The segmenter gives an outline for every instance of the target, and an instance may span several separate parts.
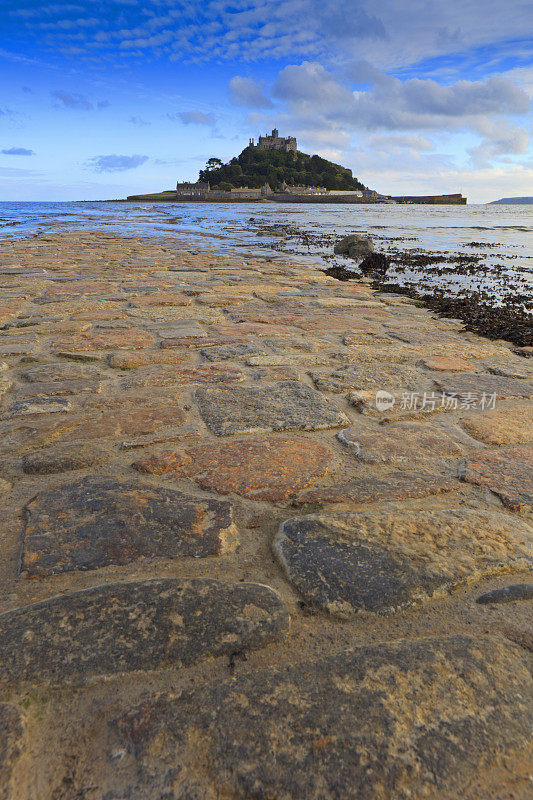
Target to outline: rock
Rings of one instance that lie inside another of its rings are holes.
[[[481,604],[506,603],[521,600],[533,600],[533,584],[524,584],[514,584],[496,589],[488,592],[480,596],[476,599],[476,603]]]
[[[447,394],[458,397],[462,402],[462,407],[468,407],[468,405],[475,405],[485,401],[485,408],[490,407],[491,395],[496,399],[502,399],[508,397],[518,397],[527,398],[533,396],[533,386],[522,380],[495,375],[479,374],[466,374],[442,377],[435,381],[436,386]]]
[[[0,398],[9,391],[12,387],[12,381],[8,378],[0,375]]]
[[[350,428],[339,432],[338,439],[355,453],[357,458],[368,463],[395,463],[423,461],[460,455],[461,450],[449,435],[437,427],[416,422],[399,422],[386,425],[378,425],[374,429],[362,428]]]
[[[370,252],[358,266],[359,271],[366,277],[371,277],[381,279],[383,279],[390,266],[390,259],[382,253],[378,253]]]
[[[95,569],[111,564],[125,564],[144,556],[168,558],[216,555],[232,549],[236,543],[236,529],[233,523],[231,505],[226,502],[197,498],[172,490],[134,482],[122,483],[110,478],[90,477],[37,495],[26,507],[27,516],[21,569],[32,575],[51,575],[78,569]]]
[[[308,490],[300,494],[291,505],[298,506],[305,504],[326,503],[339,503],[362,504],[411,498],[420,498],[436,494],[452,491],[458,487],[453,481],[442,478],[426,473],[403,471],[376,477],[370,476],[363,478],[355,478],[347,482]]]
[[[198,445],[144,458],[133,465],[139,471],[151,474],[169,474],[173,477],[194,476],[203,489],[216,491],[222,494],[235,493],[252,499],[276,501],[284,499],[310,484],[313,479],[325,475],[332,460],[332,453],[317,442],[305,439],[282,439],[270,437],[263,437],[234,442]]]
[[[351,270],[346,268],[342,266],[333,266],[321,271],[326,275],[340,281],[356,280],[358,276],[355,270]]]
[[[32,354],[38,351],[39,347],[39,338],[36,336],[25,337],[21,336],[11,339],[3,336],[0,345],[0,356],[25,355]]]
[[[490,449],[481,449],[464,458],[459,465],[459,476],[463,481],[477,485],[490,490],[499,496],[503,504],[512,511],[522,512],[533,504],[533,445],[520,447],[513,446]]]
[[[206,579],[191,580],[166,578],[109,584],[58,596],[0,615],[0,678],[1,682],[80,683],[92,678],[136,671],[187,666],[206,658],[261,647],[288,635],[289,617],[285,604],[271,588],[253,583],[227,583]]]
[[[32,383],[77,381],[84,380],[94,381],[99,379],[102,375],[100,370],[90,365],[73,363],[52,363],[48,364],[36,366],[24,371],[20,376],[25,380]]]
[[[352,234],[343,238],[334,245],[334,253],[338,255],[349,255],[354,258],[366,256],[368,253],[373,252],[373,243],[370,237],[357,234]]]
[[[0,362],[0,373],[3,372],[7,371],[9,368],[8,364],[5,362]]]
[[[340,426],[349,420],[336,406],[326,401],[316,392],[306,385],[292,381],[283,381],[273,385],[264,385],[256,388],[230,387],[222,389],[202,388],[196,390],[195,396],[202,418],[211,431],[217,435],[228,435],[236,433],[247,433],[260,431],[293,429],[314,430]]]
[[[352,651],[279,667],[256,670],[173,694],[160,694],[127,711],[114,723],[119,747],[126,747],[133,762],[129,787],[111,794],[145,800],[157,797],[202,798],[229,797],[242,800],[400,800],[443,797],[462,790],[486,768],[528,745],[533,721],[533,686],[525,654],[502,638],[455,635],[355,647]]]
[[[521,359],[512,360],[508,359],[504,360],[500,360],[484,361],[484,367],[492,374],[506,377],[522,379],[533,379],[533,367],[528,362]]]
[[[8,408],[6,417],[11,418],[26,415],[61,413],[67,413],[71,407],[70,401],[57,397],[42,397],[38,396],[23,400],[19,400],[14,403]]]
[[[502,631],[509,640],[514,642],[523,648],[533,653],[533,626],[519,625],[507,625]]]
[[[207,333],[197,320],[190,318],[172,320],[171,325],[159,326],[163,329],[158,331],[160,338],[163,339],[162,347],[171,347],[170,341],[174,339],[199,339],[207,337]]]
[[[311,372],[311,376],[316,387],[323,391],[339,393],[348,390],[387,390],[400,388],[406,391],[411,391],[422,393],[429,385],[427,378],[418,369],[408,366],[396,364],[369,364],[359,365],[345,365],[330,373]]]
[[[290,336],[293,331],[285,325],[279,324],[256,322],[239,322],[234,324],[220,324],[212,326],[213,333],[220,336],[237,337],[243,338],[253,336],[263,337],[266,336]]]
[[[25,735],[25,720],[16,705],[6,702],[0,702],[0,800],[13,800],[20,795],[14,793],[15,789],[13,785],[13,769],[20,757],[23,749]]]
[[[533,565],[531,550],[533,532],[529,526],[505,515],[458,509],[420,510],[391,506],[387,510],[382,509],[339,514],[320,514],[293,518],[284,522],[274,540],[274,550],[290,581],[308,602],[340,616],[348,616],[359,611],[390,612],[441,595],[458,585],[505,572],[521,571]]]
[[[519,444],[533,442],[533,416],[530,404],[514,404],[512,409],[506,408],[496,409],[479,414],[471,415],[461,418],[461,424],[472,437],[490,445]]]
[[[89,442],[78,442],[64,443],[60,445],[41,448],[24,456],[22,460],[22,469],[25,474],[46,474],[81,469],[108,461],[113,455],[113,451],[100,445]]]

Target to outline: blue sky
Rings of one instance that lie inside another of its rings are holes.
[[[508,0],[411,0],[408,4],[385,0],[203,0],[64,0],[46,5],[38,0],[0,0],[0,200],[105,199],[173,187],[177,178],[194,180],[208,157],[230,158],[245,146],[250,138],[277,126],[283,135],[297,135],[300,150],[319,153],[349,167],[366,184],[385,193],[424,193],[462,191],[475,203],[506,196],[533,194],[533,112],[533,11],[530,3]]]

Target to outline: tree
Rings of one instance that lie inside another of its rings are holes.
[[[207,160],[206,165],[206,169],[208,170],[212,170],[220,167],[224,164],[223,163],[220,159],[215,157],[212,157]]]

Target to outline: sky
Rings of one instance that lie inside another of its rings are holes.
[[[462,191],[471,202],[487,202],[501,197],[533,195],[533,6],[520,0],[318,0],[64,0],[45,4],[39,0],[0,0],[0,200],[81,200],[122,198],[129,194],[174,188],[176,180],[194,180],[210,156],[228,160],[255,138],[277,126],[281,135],[296,135],[300,151],[319,154],[349,168],[366,185],[384,194],[428,194]]]

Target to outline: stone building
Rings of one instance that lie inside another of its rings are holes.
[[[178,182],[176,188],[176,194],[178,197],[199,199],[197,198],[206,198],[210,192],[210,186],[209,182],[202,182],[198,181],[194,183],[190,182]]]
[[[260,149],[271,150],[281,150],[287,152],[291,151],[296,153],[297,149],[297,141],[295,137],[280,137],[278,129],[273,129],[271,135],[260,136],[257,145],[254,145],[254,139],[250,139],[250,145],[255,146]]]

